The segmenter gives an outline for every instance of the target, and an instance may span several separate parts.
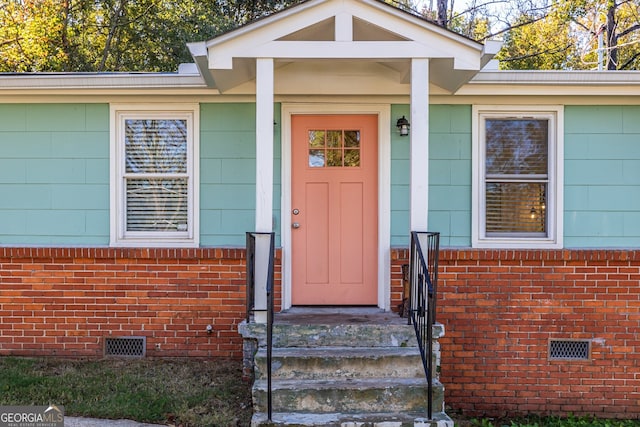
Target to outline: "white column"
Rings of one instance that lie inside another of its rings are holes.
[[[273,196],[274,104],[274,64],[272,58],[257,58],[256,63],[256,195],[255,232],[271,232],[273,228]],[[265,323],[267,306],[266,289],[270,245],[267,237],[257,237],[256,242],[255,267],[255,311],[254,320],[258,323]]]
[[[429,59],[423,58],[413,58],[411,63],[410,120],[410,136],[411,140],[410,159],[411,174],[410,179],[410,225],[411,231],[427,231],[428,225],[428,189],[429,169],[428,165],[429,159]]]
[[[274,118],[274,66],[272,58],[257,58],[256,63],[256,216],[255,231],[262,232],[271,232],[273,221],[273,182]]]

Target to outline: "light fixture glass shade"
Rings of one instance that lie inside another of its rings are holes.
[[[398,119],[396,125],[399,131],[401,137],[402,136],[407,136],[409,133],[410,124],[404,115],[402,117]]]

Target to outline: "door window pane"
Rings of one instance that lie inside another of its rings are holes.
[[[361,135],[359,130],[310,130],[308,133],[308,161],[309,167],[315,168],[328,167],[360,167],[361,153],[360,139]]]

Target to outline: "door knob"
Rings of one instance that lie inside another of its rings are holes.
[[[300,224],[298,222],[294,222],[292,225],[292,228],[296,229],[300,228]]]

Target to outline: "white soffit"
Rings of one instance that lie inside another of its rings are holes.
[[[431,74],[433,83],[453,93],[476,74],[497,51],[493,45],[484,45],[449,31],[423,19],[389,5],[379,0],[310,0],[207,41],[189,44],[189,48],[207,84],[224,92],[255,78],[255,58],[274,58],[277,67],[293,62],[324,61],[375,62],[386,65],[398,72],[399,83],[406,84],[410,81],[410,63],[412,58],[431,58]]]

